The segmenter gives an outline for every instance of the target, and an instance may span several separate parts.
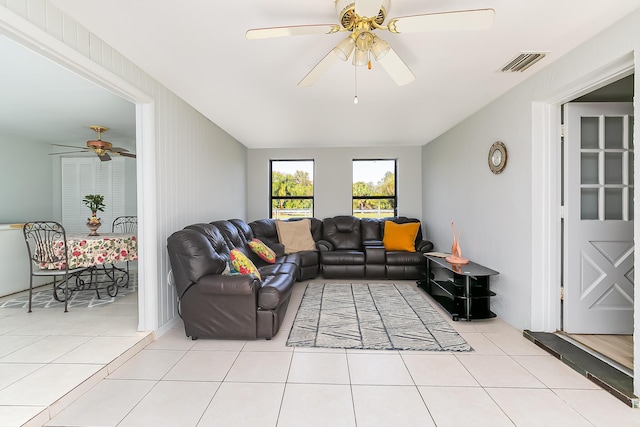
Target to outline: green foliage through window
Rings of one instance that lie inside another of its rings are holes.
[[[313,160],[271,160],[271,217],[281,219],[292,217],[313,217]]]
[[[353,177],[352,194],[353,198],[352,215],[359,217],[378,217],[395,216],[397,204],[396,189],[396,160],[353,160]]]

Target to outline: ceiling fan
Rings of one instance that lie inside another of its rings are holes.
[[[332,34],[340,32],[351,32],[348,37],[336,45],[297,85],[305,88],[312,85],[337,59],[347,61],[353,52],[353,65],[371,67],[371,55],[379,63],[400,87],[415,80],[415,76],[390,45],[375,34],[374,30],[387,31],[394,34],[414,32],[462,30],[478,30],[487,29],[492,25],[495,13],[494,9],[485,9],[467,10],[399,17],[388,20],[387,25],[383,25],[390,7],[390,0],[335,0],[335,6],[340,24],[328,24],[306,25],[251,29],[246,32],[246,38],[250,40],[290,36],[318,34]]]
[[[52,145],[60,147],[74,148],[78,150],[58,153],[52,153],[49,155],[54,155],[76,153],[93,151],[100,159],[102,161],[107,161],[111,160],[111,156],[109,154],[127,157],[136,158],[136,154],[129,153],[127,149],[116,147],[114,147],[110,142],[101,140],[101,134],[109,129],[109,128],[102,126],[97,126],[93,125],[88,127],[95,131],[98,135],[96,140],[89,140],[86,142],[87,148],[68,145],[52,144]]]

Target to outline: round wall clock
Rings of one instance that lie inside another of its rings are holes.
[[[499,141],[492,144],[489,150],[488,157],[488,164],[491,171],[495,174],[501,173],[504,169],[506,165],[507,159],[507,152],[505,144]]]

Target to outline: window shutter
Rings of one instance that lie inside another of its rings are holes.
[[[102,194],[105,198],[104,202],[106,206],[104,212],[98,212],[98,217],[101,218],[102,226],[100,230],[104,233],[111,231],[111,224],[117,216],[124,215],[125,209],[125,171],[124,158],[115,158],[107,162],[102,162],[96,158],[62,158],[62,222],[69,233],[82,233],[87,231],[86,223],[91,213],[82,201],[85,195],[92,194]]]

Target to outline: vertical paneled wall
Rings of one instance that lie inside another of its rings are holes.
[[[153,150],[156,154],[155,175],[156,205],[143,208],[157,211],[157,275],[144,285],[156,287],[159,298],[158,326],[162,327],[176,316],[176,297],[173,288],[167,284],[167,274],[170,268],[166,251],[166,239],[172,233],[193,222],[208,222],[216,219],[234,217],[244,218],[246,213],[246,148],[130,61],[67,16],[46,0],[0,0],[0,7],[4,7],[98,64],[110,72],[149,95],[153,99],[155,111],[155,138]],[[147,182],[138,183],[138,193],[144,192]]]

